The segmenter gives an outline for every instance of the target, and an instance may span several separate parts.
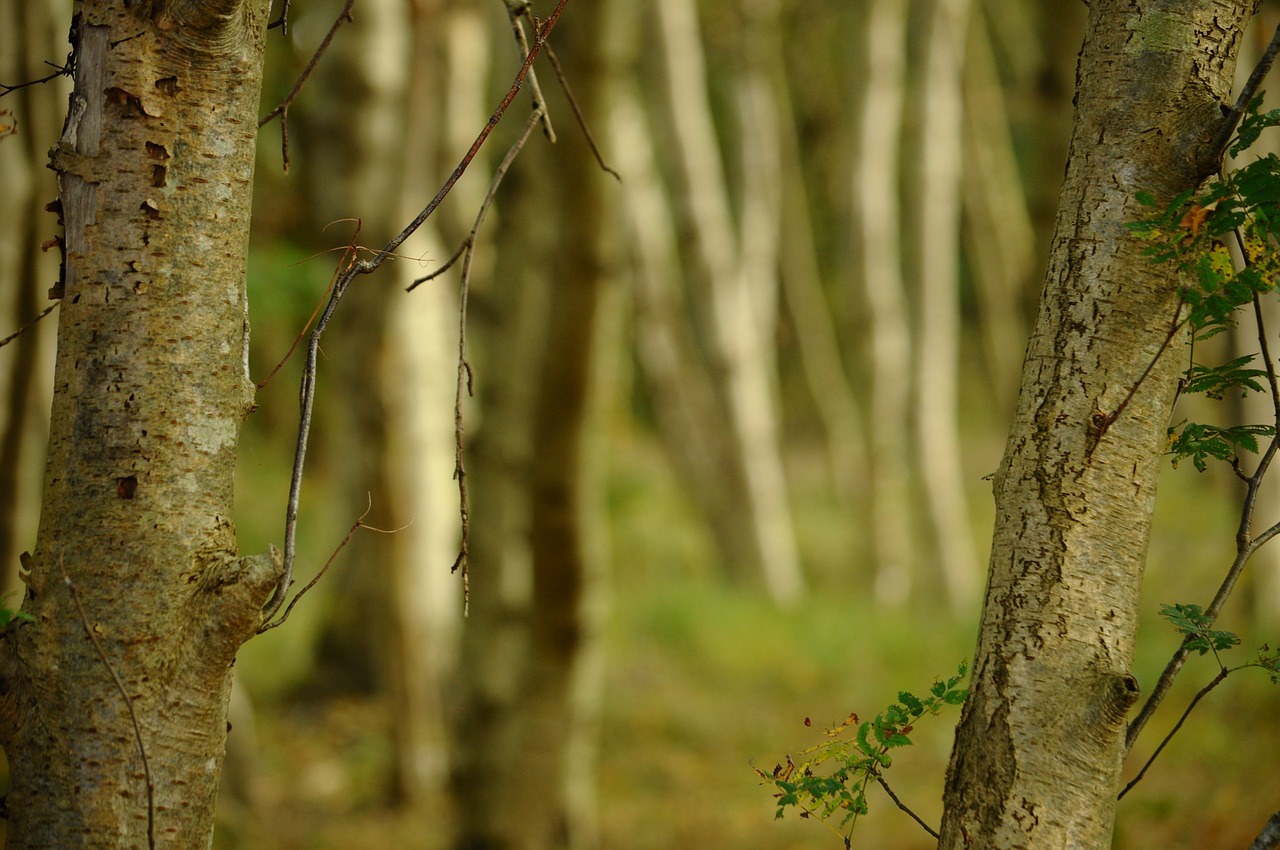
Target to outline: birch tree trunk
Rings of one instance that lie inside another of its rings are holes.
[[[1178,282],[1148,260],[1123,225],[1144,215],[1134,193],[1148,190],[1161,204],[1207,176],[1197,163],[1221,121],[1220,103],[1229,102],[1236,51],[1252,5],[1233,2],[1121,2],[1093,0],[1078,70],[1075,123],[1046,286],[1024,366],[1021,393],[1006,453],[995,478],[997,516],[986,598],[970,696],[962,713],[946,785],[941,848],[1110,848],[1128,711],[1139,692],[1130,670],[1140,588],[1160,460],[1179,362],[1177,342],[1161,354],[1178,310]]]
[[[595,653],[602,574],[596,471],[590,466],[589,435],[595,430],[601,306],[610,271],[607,247],[612,215],[605,193],[613,181],[593,166],[591,153],[579,133],[564,129],[555,148],[532,136],[503,186],[501,253],[493,280],[472,292],[473,339],[477,341],[476,380],[481,392],[483,418],[472,456],[472,611],[464,626],[459,672],[462,684],[453,786],[460,821],[454,845],[461,850],[554,850],[594,846],[593,799],[588,790],[594,771],[594,719],[599,667]],[[602,46],[613,2],[581,5],[555,49],[589,125],[599,125],[612,75],[611,56]]]
[[[0,188],[7,202],[0,206],[0,337],[11,333],[36,316],[49,302],[47,294],[58,279],[58,251],[42,251],[40,247],[57,233],[56,217],[44,209],[57,195],[55,176],[44,167],[49,141],[55,137],[66,91],[59,81],[19,89],[0,102],[0,121],[16,124],[13,134],[0,138]],[[50,318],[31,328],[0,351],[0,494],[0,560],[5,588],[16,585],[17,553],[35,537],[49,416],[49,382],[53,360],[55,320]],[[0,5],[0,80],[10,85],[46,76],[50,69],[46,62],[67,52],[61,4],[47,0]]]
[[[905,89],[905,33],[908,4],[897,0],[870,0],[864,37],[866,63],[858,69],[865,77],[857,147],[853,169],[854,243],[866,299],[872,393],[869,409],[869,458],[873,544],[876,561],[875,596],[880,603],[901,603],[910,591],[914,555],[909,520],[908,414],[909,410],[911,341],[901,262],[899,168]]]
[[[11,763],[8,848],[188,848],[209,846],[224,742],[231,669],[237,648],[260,626],[260,610],[279,574],[277,556],[238,557],[231,503],[238,429],[254,398],[247,370],[245,272],[266,8],[266,0],[212,0],[148,4],[114,0],[86,0],[80,13],[74,94],[52,161],[59,176],[66,251],[48,467],[36,551],[26,561],[25,621],[0,637],[0,737]]]
[[[793,603],[806,592],[793,530],[778,439],[775,360],[770,342],[775,331],[778,290],[776,263],[777,226],[760,228],[760,197],[772,195],[776,206],[778,191],[763,184],[772,177],[744,169],[742,234],[736,234],[729,206],[725,175],[706,91],[707,79],[695,4],[688,0],[660,0],[656,4],[666,74],[667,96],[684,207],[697,234],[695,268],[703,283],[702,298],[712,350],[712,374],[718,377],[729,431],[727,435],[744,489],[745,531],[751,535],[756,564],[772,597],[781,604]],[[769,121],[768,127],[744,126],[743,135],[777,136],[772,104],[760,103],[768,87],[761,68],[744,68],[740,90],[747,122]],[[776,179],[777,155],[744,147],[744,158],[771,155]],[[753,226],[750,244],[742,240]]]
[[[976,600],[977,556],[970,523],[961,457],[957,401],[960,366],[960,217],[962,176],[961,146],[954,141],[962,136],[963,97],[961,85],[970,17],[970,0],[932,0],[924,5],[926,42],[920,93],[914,209],[916,225],[914,275],[919,304],[919,319],[915,356],[915,430],[919,477],[933,531],[935,555],[948,601],[957,612],[969,611]]]

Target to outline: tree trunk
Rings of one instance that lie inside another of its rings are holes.
[[[1004,458],[995,479],[997,515],[987,592],[969,700],[964,707],[948,774],[940,848],[1106,848],[1111,844],[1127,714],[1139,688],[1130,671],[1140,587],[1158,470],[1177,370],[1179,341],[1164,350],[1178,307],[1178,283],[1148,259],[1123,225],[1146,214],[1134,194],[1148,190],[1162,203],[1207,176],[1194,164],[1221,121],[1220,103],[1229,101],[1235,56],[1250,9],[1236,2],[1121,2],[1093,0],[1079,68],[1074,133],[1045,290],[1024,367],[1020,400]]]
[[[0,737],[12,763],[8,847],[208,847],[224,745],[232,661],[240,644],[254,634],[280,566],[271,554],[239,559],[231,516],[234,463],[240,422],[252,405],[253,387],[247,374],[245,272],[266,2],[174,2],[167,5],[88,0],[80,13],[75,90],[53,162],[59,175],[66,247],[49,457],[37,549],[27,563],[25,612],[33,618],[5,631],[0,649]]]
[[[58,251],[42,251],[40,247],[57,233],[56,218],[44,209],[57,195],[54,175],[44,168],[49,143],[55,136],[65,94],[61,81],[22,88],[0,102],[0,118],[17,123],[14,134],[0,139],[0,173],[3,177],[5,202],[0,208],[0,303],[0,337],[8,335],[32,319],[49,303],[47,294],[58,278]],[[52,372],[55,320],[50,317],[5,346],[0,358],[0,494],[0,559],[4,572],[0,583],[6,590],[16,585],[18,552],[35,537],[49,416],[49,378]],[[10,85],[46,76],[51,70],[44,62],[65,54],[67,48],[61,4],[47,0],[0,5],[0,80]]]
[[[865,24],[865,63],[858,71],[865,74],[858,143],[853,171],[854,243],[866,299],[872,393],[869,410],[871,517],[876,574],[875,593],[878,603],[904,602],[910,590],[914,557],[910,527],[908,427],[911,341],[901,262],[899,169],[905,89],[905,32],[908,4],[896,0],[871,0]]]
[[[696,234],[694,266],[701,288],[693,291],[707,320],[712,375],[716,377],[728,426],[725,437],[737,470],[730,487],[741,487],[739,503],[753,549],[751,570],[760,573],[771,596],[780,604],[793,603],[806,592],[793,529],[780,450],[776,390],[776,363],[773,351],[778,290],[775,249],[778,229],[751,237],[761,243],[746,244],[735,234],[722,162],[706,90],[707,78],[695,4],[689,0],[660,0],[656,5],[666,77],[666,92],[684,209]],[[769,188],[761,184],[768,176],[745,171],[744,207]],[[748,97],[766,85],[759,68],[751,67],[742,73],[742,93]],[[744,129],[744,133],[777,134],[776,125]],[[744,209],[743,230],[753,225]],[[749,109],[760,109],[759,101],[743,104]],[[758,257],[762,248],[769,257]]]
[[[957,613],[969,612],[976,602],[978,567],[961,458],[957,401],[960,366],[960,225],[962,150],[955,140],[962,137],[962,79],[970,17],[970,0],[932,0],[923,4],[925,49],[918,107],[913,208],[915,227],[913,273],[919,318],[915,349],[915,447],[919,480],[933,533],[934,553],[948,601]]]

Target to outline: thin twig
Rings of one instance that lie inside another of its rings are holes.
[[[136,745],[142,765],[147,794],[147,845],[150,850],[155,850],[154,821],[154,788],[148,760],[143,742],[140,724],[132,700],[103,647],[90,625],[76,588],[66,570],[60,554],[58,561],[59,569],[80,617],[82,626],[123,699],[132,723]]]
[[[896,805],[913,819],[936,840],[940,839],[940,835],[899,799],[879,772],[872,772],[877,781]]]
[[[454,479],[458,482],[461,534],[458,554],[451,568],[451,572],[457,572],[460,568],[463,587],[464,617],[469,614],[470,579],[469,572],[469,505],[464,458],[463,392],[470,397],[473,393],[473,374],[466,356],[466,320],[473,258],[478,235],[503,179],[541,119],[540,108],[536,107],[527,120],[523,130],[496,169],[468,236],[459,250],[444,268],[448,268],[461,253],[462,263],[459,302],[458,364],[456,380],[454,417],[455,431],[455,462]]]
[[[65,63],[61,67],[45,59],[45,64],[55,68],[54,72],[46,76],[13,85],[0,84],[0,98],[14,91],[31,86],[46,83],[63,76],[71,76],[74,72],[74,52],[69,54]]]
[[[1199,691],[1190,702],[1177,722],[1161,742],[1134,778],[1119,792],[1117,799],[1122,799],[1136,784],[1142,780],[1148,770],[1165,747],[1180,729],[1193,709],[1201,699],[1220,684],[1232,671],[1223,666],[1214,679]]]
[[[529,45],[522,21],[522,17],[527,18],[536,34],[538,27],[531,14],[529,0],[503,0],[522,60],[529,52]],[[557,139],[548,108],[535,72],[531,71],[529,75],[530,91],[534,110],[540,112],[545,136],[550,142],[555,143]],[[547,48],[549,57],[551,51]]]
[[[361,220],[356,219],[356,226],[351,238],[343,249],[343,256],[330,279],[329,285],[319,299],[313,311],[296,337],[293,343],[285,354],[263,379],[255,382],[255,389],[263,389],[283,367],[293,355],[307,334],[313,323],[324,308],[335,284],[339,269],[345,267],[356,254],[357,247],[356,242],[362,226]]]
[[[621,174],[606,163],[595,139],[589,128],[584,114],[572,90],[555,53],[549,44],[546,48],[548,61],[554,70],[563,92],[575,117],[576,122],[598,165],[601,169],[611,175],[620,183],[622,182]]]
[[[595,138],[586,124],[586,115],[582,114],[582,109],[575,96],[557,56],[551,45],[547,45],[547,60],[556,74],[556,78],[573,113],[573,117],[584,139],[601,170],[613,175],[619,184],[623,178],[604,161],[604,155],[600,153],[600,147],[595,142]],[[529,9],[529,4],[525,3],[524,14],[526,19],[532,21],[532,14]],[[512,4],[511,0],[507,0],[508,11]]]
[[[305,594],[315,587],[327,572],[340,553],[347,545],[358,529],[363,527],[381,533],[394,533],[366,526],[363,521],[371,509],[371,498],[366,510],[353,524],[318,572],[293,598],[288,604],[281,616],[276,620],[265,623],[257,630],[259,634],[282,625],[287,619],[295,606]]]
[[[55,301],[15,331],[9,335],[0,340],[0,347],[7,345],[29,329],[50,313],[61,301]]]
[[[280,608],[291,584],[293,567],[296,556],[296,527],[300,493],[314,400],[316,369],[320,340],[345,292],[356,276],[373,273],[408,239],[435,210],[458,181],[515,98],[536,57],[569,0],[559,0],[558,5],[543,25],[537,30],[535,41],[505,95],[465,155],[433,199],[407,226],[369,259],[345,263],[333,287],[328,304],[310,334],[300,390],[300,421],[286,517],[284,561],[282,574],[275,591],[263,610],[261,631],[273,626],[272,618]]]
[[[281,13],[279,17],[268,24],[268,30],[276,28],[280,28],[283,36],[288,36],[288,16],[290,9],[290,0],[283,0],[283,4]]]
[[[351,10],[355,0],[346,0],[345,4],[296,82],[293,88],[281,103],[259,120],[259,129],[279,114],[281,121],[281,139],[283,170],[287,174],[289,166],[288,139],[288,109],[300,94],[303,88],[317,66],[319,61],[329,47],[338,29],[342,24],[351,20]],[[284,8],[280,18],[270,26],[282,25],[282,33],[287,34],[287,17],[289,0],[285,0]]]

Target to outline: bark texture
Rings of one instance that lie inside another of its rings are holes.
[[[1129,668],[1157,473],[1179,359],[1179,340],[1159,356],[1176,316],[1178,282],[1144,258],[1123,224],[1143,215],[1134,194],[1145,189],[1162,202],[1204,178],[1195,162],[1223,117],[1218,104],[1228,100],[1237,47],[1252,5],[1232,2],[1117,2],[1093,0],[1078,70],[1077,105],[1070,157],[1041,307],[1026,358],[1015,422],[996,481],[997,518],[987,592],[970,698],[964,709],[948,774],[940,848],[1101,848],[1110,847],[1127,712],[1139,690]],[[1140,375],[1160,356],[1144,381]]]
[[[254,633],[280,565],[274,554],[238,558],[232,516],[233,467],[240,423],[253,402],[245,355],[247,329],[244,284],[266,1],[131,3],[124,0],[88,0],[80,13],[75,84],[63,133],[51,156],[59,178],[66,248],[48,467],[36,554],[25,559],[27,592],[22,611],[32,616],[0,637],[0,736],[12,767],[8,847],[208,847],[224,744],[231,669],[237,647]]]

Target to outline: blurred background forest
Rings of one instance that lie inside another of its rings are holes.
[[[852,710],[872,717],[903,689],[921,691],[972,652],[992,513],[987,480],[1000,460],[1063,173],[1085,4],[1072,0],[571,0],[550,42],[609,172],[599,166],[546,59],[446,203],[388,268],[355,284],[322,344],[317,419],[302,498],[299,581],[314,576],[367,508],[362,528],[284,627],[251,641],[239,659],[218,848],[672,848],[832,848],[840,839],[814,822],[773,819],[773,800],[752,771],[802,750]],[[313,316],[346,245],[381,246],[429,201],[482,127],[520,63],[514,0],[357,0],[287,120],[262,129],[250,276],[253,374],[263,380]],[[1116,847],[1242,848],[1280,799],[1280,711],[1266,677],[1240,673],[1215,692],[1121,809]],[[0,98],[0,264],[0,333],[14,330],[41,310],[57,275],[51,174],[43,167],[67,106],[65,80]],[[1235,490],[1228,474],[1168,471],[1151,551],[1149,603],[1135,673],[1149,686],[1177,639],[1154,615],[1162,602],[1206,602],[1233,550]],[[0,350],[0,557],[8,574],[35,538],[55,327],[52,317]],[[244,551],[280,542],[296,431],[299,356],[262,387],[242,439],[237,522]],[[499,161],[520,133],[534,97],[548,110],[502,182],[471,259],[466,348],[475,393],[461,404],[469,513],[469,615],[464,618],[455,446],[460,267],[403,291],[444,264],[470,232]],[[66,55],[67,1],[0,0],[0,83],[36,79]],[[271,31],[263,115],[286,96],[343,7],[339,0],[294,2],[287,36]],[[901,798],[936,825],[954,715],[927,722],[888,776]],[[1258,563],[1222,623],[1256,644],[1275,637],[1280,620],[1280,560]],[[876,798],[854,846],[925,849],[931,839],[885,798]],[[1135,771],[1176,717],[1158,717],[1132,755]],[[1205,659],[1184,673],[1181,705],[1217,671]],[[1267,4],[1255,32],[1270,34],[1278,10]]]

